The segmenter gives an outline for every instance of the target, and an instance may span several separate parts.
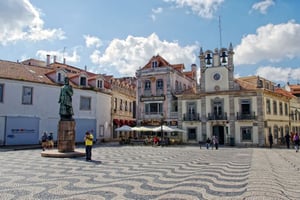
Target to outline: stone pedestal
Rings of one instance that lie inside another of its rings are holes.
[[[72,121],[64,121],[60,120],[58,126],[58,138],[57,142],[58,152],[63,152],[61,153],[70,152],[74,152],[75,148],[75,124],[76,124],[74,120]]]

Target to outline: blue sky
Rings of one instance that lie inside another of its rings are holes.
[[[300,1],[290,0],[152,0],[0,0],[0,59],[12,61],[23,60],[30,58],[46,60],[46,55],[57,56],[57,60],[62,62],[64,57],[67,63],[82,68],[86,67],[90,71],[110,75],[117,77],[126,76],[134,76],[136,70],[146,64],[153,55],[159,54],[172,64],[184,63],[187,70],[190,70],[191,64],[196,63],[199,68],[198,54],[201,46],[205,50],[213,50],[221,46],[227,48],[231,42],[235,52],[234,60],[236,77],[258,75],[278,83],[300,83]]]

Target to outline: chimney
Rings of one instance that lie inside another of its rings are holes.
[[[191,67],[191,69],[193,73],[193,79],[196,80],[197,78],[197,65],[196,64],[192,64]]]
[[[63,58],[63,64],[66,64],[66,58]]]
[[[53,63],[57,62],[56,61],[57,56],[55,54],[53,58]]]
[[[85,71],[87,71],[87,66],[85,64]]]
[[[48,53],[46,56],[46,66],[49,66],[50,64],[50,55]]]

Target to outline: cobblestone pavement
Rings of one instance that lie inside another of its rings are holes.
[[[146,199],[244,199],[300,199],[300,153],[296,153],[294,150],[280,149],[250,148],[222,148],[218,150],[208,150],[194,146],[160,147],[136,146],[98,146],[93,149],[93,162],[86,162],[84,158],[57,158],[41,157],[41,149],[14,151],[0,151],[0,199],[23,200],[30,199],[71,199],[75,200],[84,199]]]

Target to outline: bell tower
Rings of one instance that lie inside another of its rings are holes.
[[[217,49],[217,47],[214,51],[208,50],[204,52],[202,48],[200,48],[200,53],[199,57],[200,61],[200,92],[210,92],[219,91],[234,90],[234,71],[233,56],[234,54],[231,42],[229,48],[225,48]]]

